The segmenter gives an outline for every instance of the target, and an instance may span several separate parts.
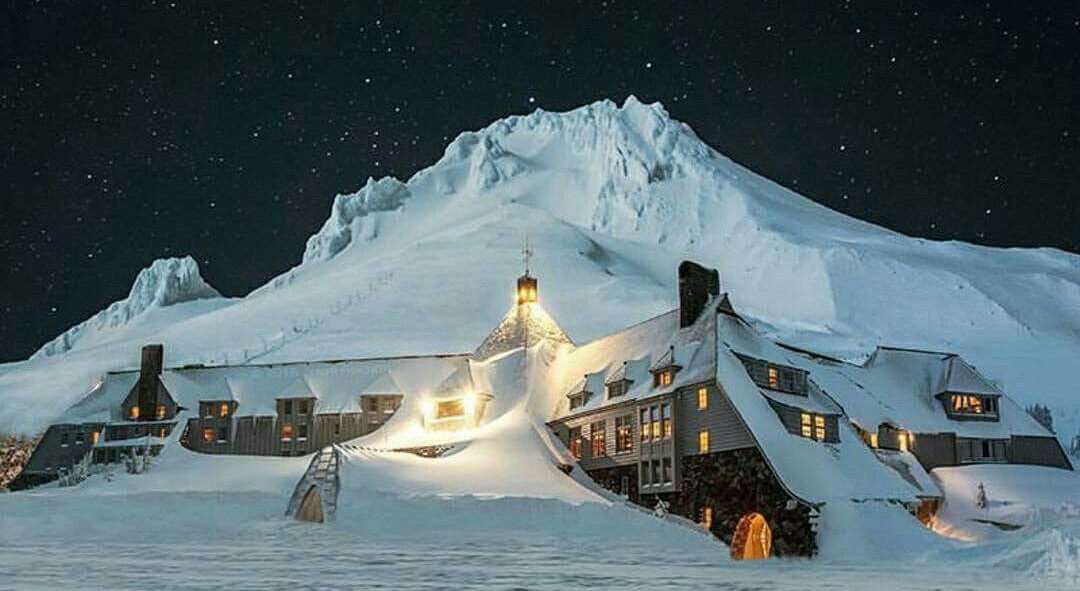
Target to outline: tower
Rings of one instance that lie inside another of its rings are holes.
[[[518,305],[537,302],[538,297],[538,282],[536,278],[531,276],[529,272],[529,263],[533,253],[529,246],[527,235],[522,252],[524,270],[524,274],[517,279],[517,284],[516,299]]]

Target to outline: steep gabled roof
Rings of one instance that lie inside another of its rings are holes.
[[[514,306],[487,336],[473,354],[474,358],[482,361],[506,352],[535,344],[542,340],[555,344],[573,345],[573,341],[550,315],[537,303],[525,303]]]
[[[946,392],[969,393],[992,395],[1002,395],[999,390],[964,360],[958,356],[952,355],[945,361],[943,370],[944,376],[938,393]]]

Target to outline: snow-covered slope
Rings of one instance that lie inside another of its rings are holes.
[[[481,130],[460,135],[437,163],[405,181],[389,178],[369,181],[359,192],[336,197],[329,220],[307,243],[302,263],[242,299],[190,315],[146,333],[128,325],[111,328],[108,343],[90,348],[53,347],[55,354],[8,366],[0,374],[0,428],[36,429],[81,395],[101,371],[135,364],[139,345],[152,340],[166,343],[166,363],[265,361],[473,351],[511,305],[522,240],[527,232],[536,252],[533,266],[545,308],[578,343],[675,307],[675,265],[685,257],[716,267],[736,309],[785,341],[852,358],[866,356],[878,343],[950,350],[960,353],[1021,402],[1044,402],[1053,408],[1060,432],[1070,437],[1080,423],[1080,405],[1065,367],[1080,356],[1080,257],[1051,249],[996,249],[912,238],[836,213],[751,172],[714,151],[657,104],[646,105],[631,97],[621,106],[606,100],[565,113],[536,112],[502,119]]]

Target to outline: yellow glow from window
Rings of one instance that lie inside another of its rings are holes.
[[[712,525],[713,521],[713,509],[710,507],[704,507],[702,513],[702,518],[701,522],[703,527],[707,530],[711,530]]]
[[[699,453],[708,453],[710,448],[709,433],[706,429],[699,432]]]
[[[214,436],[214,429],[211,427],[204,427],[202,433],[202,438],[203,442],[208,443],[212,441]]]
[[[284,423],[282,427],[282,440],[292,440],[293,428],[291,423]]]
[[[870,442],[870,446],[873,448],[878,448],[878,434],[876,433],[870,433],[869,436]]]
[[[769,387],[772,389],[778,389],[778,370],[774,367],[768,367],[768,375]]]
[[[92,444],[96,444],[99,440],[100,436],[100,431],[99,431],[94,430],[91,434],[91,442]]]
[[[137,406],[132,406],[130,410],[130,418],[134,420],[139,418],[140,412],[139,406],[135,405]]]
[[[164,418],[166,413],[166,409],[165,405],[157,405],[156,410],[156,418],[160,420]]]
[[[898,432],[898,444],[900,451],[908,451],[908,438],[906,432]]]
[[[703,387],[698,389],[698,409],[703,410],[707,409],[708,405],[708,392],[707,388]]]
[[[220,417],[225,417],[229,415],[229,404],[224,402],[220,404]]]

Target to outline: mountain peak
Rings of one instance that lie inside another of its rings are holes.
[[[152,264],[139,272],[127,297],[112,304],[89,319],[73,327],[45,345],[34,354],[31,358],[46,357],[67,352],[73,348],[78,341],[90,332],[99,333],[104,330],[125,325],[153,309],[162,308],[186,302],[203,299],[222,298],[221,294],[202,278],[197,262],[190,255],[180,258],[165,258],[154,260]]]

